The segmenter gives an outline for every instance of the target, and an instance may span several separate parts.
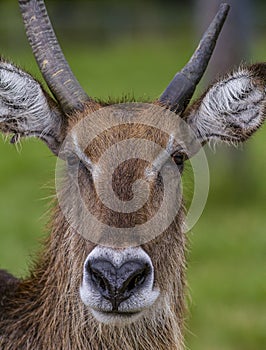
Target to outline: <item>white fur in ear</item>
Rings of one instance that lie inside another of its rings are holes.
[[[46,96],[39,83],[28,74],[11,64],[6,62],[0,61],[0,131],[7,133],[13,133],[15,136],[14,141],[21,136],[33,136],[38,137],[45,141],[55,154],[60,140],[60,133],[62,126],[62,118],[60,112],[55,107],[51,108],[49,104]]]
[[[216,83],[210,88],[200,102],[195,104],[196,108],[191,107],[187,120],[195,131],[202,142],[208,141],[213,139],[233,142],[240,142],[245,140],[254,132],[255,132],[265,119],[265,112],[266,100],[265,85],[254,76],[252,69],[247,68],[243,68],[229,75],[224,79]]]

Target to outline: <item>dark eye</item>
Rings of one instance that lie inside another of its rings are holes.
[[[186,158],[185,154],[180,152],[174,152],[172,155],[172,159],[173,159],[177,166],[179,166],[183,165],[184,162]]]
[[[74,166],[78,164],[80,160],[79,159],[75,153],[71,153],[67,155],[66,160],[68,165],[70,166]]]

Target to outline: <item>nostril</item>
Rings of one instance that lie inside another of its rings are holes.
[[[89,264],[87,267],[87,270],[89,273],[90,278],[93,284],[99,289],[103,292],[106,292],[111,290],[111,287],[108,280],[103,274],[102,272],[97,269],[92,267]]]
[[[101,289],[106,290],[107,284],[106,286],[107,282],[101,274],[101,273],[95,270],[91,269],[91,278],[93,283],[101,287]]]
[[[123,285],[122,289],[129,292],[140,286],[144,283],[149,272],[149,269],[146,267],[137,271],[128,278]]]
[[[144,283],[146,277],[146,273],[144,271],[142,272],[135,277],[134,282],[134,287],[140,285]]]

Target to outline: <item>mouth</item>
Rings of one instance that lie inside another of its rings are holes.
[[[143,312],[139,311],[127,311],[123,312],[117,311],[108,311],[91,309],[92,313],[94,316],[99,322],[107,324],[114,323],[128,322],[129,323],[133,321],[138,318],[141,314]]]

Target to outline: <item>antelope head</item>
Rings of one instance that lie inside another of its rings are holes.
[[[42,139],[55,155],[65,162],[65,176],[58,194],[59,205],[73,236],[80,236],[80,240],[86,243],[87,252],[79,271],[72,271],[80,274],[80,300],[98,322],[108,323],[131,322],[154,311],[162,315],[175,299],[180,300],[172,311],[181,315],[183,302],[185,247],[185,238],[182,231],[184,220],[180,183],[184,162],[198,152],[203,144],[211,140],[221,140],[232,143],[242,142],[255,132],[262,123],[265,116],[265,64],[243,67],[214,83],[197,102],[188,107],[192,95],[206,68],[229,9],[229,5],[223,4],[207,30],[194,54],[185,67],[177,73],[169,85],[157,100],[150,103],[128,103],[112,105],[102,105],[84,92],[71,71],[58,44],[42,0],[19,0],[28,39],[40,69],[52,94],[48,94],[32,76],[4,60],[0,64],[0,127],[2,132],[13,134],[11,142],[15,143],[19,138],[33,136]]]

